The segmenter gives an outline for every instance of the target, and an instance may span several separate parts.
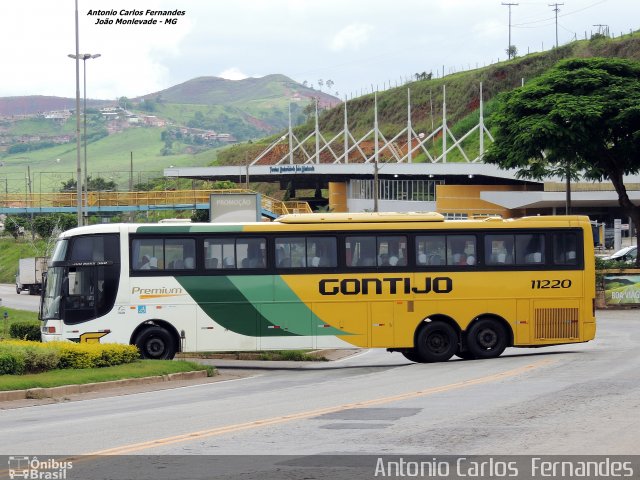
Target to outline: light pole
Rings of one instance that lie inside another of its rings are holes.
[[[85,194],[84,211],[84,224],[88,224],[88,198],[87,153],[87,132],[86,109],[86,101],[87,97],[86,92],[86,60],[98,58],[102,54],[93,54],[86,53],[82,54],[69,54],[68,57],[79,60],[83,60],[83,75],[84,79],[83,94],[84,98],[83,103],[83,112],[84,134],[84,190]]]

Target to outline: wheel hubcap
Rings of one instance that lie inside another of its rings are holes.
[[[156,339],[151,339],[147,344],[147,349],[152,356],[157,356],[161,354],[164,350],[165,346],[164,347],[164,342],[162,342],[162,340],[155,338]]]
[[[494,348],[497,342],[498,337],[495,331],[489,329],[485,329],[478,333],[478,342],[482,347],[487,349]]]
[[[436,332],[429,336],[427,342],[429,349],[434,352],[439,353],[445,351],[448,347],[448,338],[440,332]]]

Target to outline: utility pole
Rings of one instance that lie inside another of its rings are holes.
[[[604,35],[608,37],[609,35],[609,29],[608,25],[604,24],[595,24],[594,27],[598,27],[598,34],[600,34]]]
[[[555,30],[556,44],[556,48],[558,48],[558,16],[559,8],[557,7],[564,5],[563,3],[556,3],[555,4],[551,4],[547,5],[550,6],[554,7],[555,17]]]
[[[507,51],[508,55],[508,59],[511,59],[512,50],[511,47],[512,46],[511,41],[511,7],[513,6],[517,6],[520,4],[516,3],[502,3],[502,5],[507,6],[508,6],[509,16],[509,32],[508,47]]]

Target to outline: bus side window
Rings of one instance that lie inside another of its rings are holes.
[[[263,238],[250,238],[243,240],[238,240],[236,243],[236,248],[237,264],[238,268],[246,269],[265,268],[266,266],[266,240]]]
[[[444,260],[446,257],[445,236],[441,235],[430,235],[426,236],[420,236],[416,237],[416,256],[417,264],[423,266],[435,266],[444,265]]]
[[[578,242],[576,233],[572,232],[564,232],[562,233],[554,233],[553,238],[553,247],[554,263],[558,265],[577,265],[577,248]]]
[[[212,270],[226,268],[235,268],[235,243],[233,239],[205,239],[204,244],[205,269]]]
[[[485,261],[487,265],[495,265],[499,266],[506,265],[512,265],[514,262],[514,236],[507,234],[489,234],[485,236]]]
[[[472,266],[476,265],[477,261],[476,246],[476,240],[475,236],[469,235],[447,235],[447,265]]]
[[[544,263],[544,235],[538,234],[516,234],[516,263],[527,265]]]
[[[307,257],[307,266],[312,268],[335,267],[337,263],[336,244],[337,242],[335,237],[327,237],[315,238],[309,237],[307,240],[307,249],[306,253]]]
[[[347,266],[356,267],[371,267],[376,266],[376,239],[373,237],[346,237],[346,256]]]
[[[279,268],[301,268],[306,267],[307,261],[306,242],[304,237],[285,237],[283,238],[277,238],[275,242],[276,250],[276,266]]]
[[[387,266],[391,267],[398,266],[406,266],[407,238],[404,236],[377,236],[377,254],[378,266]]]

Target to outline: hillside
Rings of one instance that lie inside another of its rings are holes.
[[[95,107],[105,105],[101,100],[88,100],[87,120],[89,176],[105,176],[115,181],[120,189],[128,188],[131,154],[134,159],[134,177],[143,181],[152,176],[161,176],[163,168],[173,165],[203,166],[214,162],[217,149],[232,142],[258,139],[286,128],[290,103],[294,126],[304,121],[303,109],[316,95],[324,106],[340,103],[337,98],[303,86],[282,75],[270,75],[266,77],[233,81],[212,77],[201,77],[165,90],[134,99],[121,98],[119,114],[104,115]],[[70,113],[49,118],[41,113],[50,111],[75,109],[75,100],[56,97],[28,96],[0,98],[0,163],[7,193],[23,193],[28,186],[25,180],[28,166],[32,176],[32,191],[45,192],[59,188],[62,182],[75,177],[76,165],[75,133],[76,117]],[[137,116],[139,121],[130,123],[131,116]]]
[[[378,93],[378,121],[382,132],[389,139],[407,125],[407,88],[411,89],[412,117],[412,126],[415,132],[431,132],[442,123],[443,86],[446,86],[447,124],[456,136],[466,132],[478,121],[479,83],[483,83],[484,115],[490,129],[490,115],[494,105],[493,100],[499,93],[519,87],[522,81],[527,81],[539,75],[563,59],[573,57],[617,57],[640,60],[640,33],[636,32],[616,39],[599,38],[574,42],[546,52],[531,54],[477,69],[454,74],[439,79],[415,81],[403,86]],[[370,94],[347,101],[349,130],[357,139],[373,128],[374,114],[374,95]],[[242,164],[246,157],[253,158],[277,137],[273,136],[253,145],[238,145],[220,152],[218,156],[218,164]],[[344,109],[340,106],[322,111],[320,118],[320,128],[324,137],[329,138],[343,129]],[[313,131],[313,121],[294,129],[299,139]],[[465,147],[477,150],[478,135],[467,139]],[[438,137],[429,147],[433,154],[441,150],[441,141]],[[448,157],[448,161],[462,161],[462,156],[454,150]],[[342,152],[342,138],[331,146],[338,155]],[[426,155],[414,157],[416,162],[425,161]],[[313,144],[308,147],[313,151]]]
[[[181,125],[229,133],[239,140],[245,140],[258,138],[275,133],[288,126],[288,111],[290,104],[293,124],[301,123],[303,107],[317,98],[321,108],[329,108],[341,102],[336,97],[304,86],[283,75],[268,75],[260,78],[249,78],[241,80],[228,80],[217,77],[199,77],[161,91],[133,99],[139,106],[151,103],[153,113]]]
[[[213,76],[199,77],[161,91],[143,96],[134,100],[161,98],[163,103],[212,105],[244,105],[259,101],[270,101],[283,99],[302,100],[310,100],[317,97],[322,106],[332,106],[340,102],[336,97],[304,86],[283,75],[274,74],[258,78],[248,78],[241,80],[229,80]]]

